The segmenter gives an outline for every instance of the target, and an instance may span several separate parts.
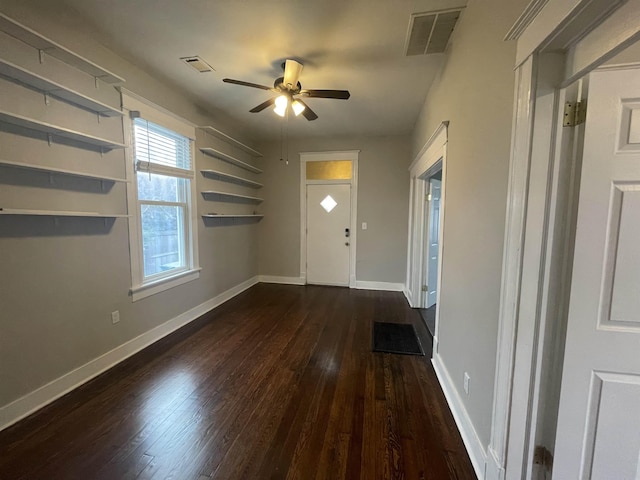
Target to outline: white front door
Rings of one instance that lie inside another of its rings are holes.
[[[351,185],[345,184],[308,184],[307,189],[307,283],[327,285],[349,286],[350,245],[351,195]]]
[[[432,177],[429,181],[430,196],[428,213],[427,262],[428,267],[427,280],[427,295],[425,308],[429,308],[435,304],[437,299],[437,292],[439,244],[440,224],[440,208],[441,186],[441,180]]]
[[[590,76],[588,110],[585,138],[569,313],[553,471],[553,479],[640,480],[640,70],[595,72]]]

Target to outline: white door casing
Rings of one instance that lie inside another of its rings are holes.
[[[575,249],[573,279],[571,291],[553,478],[608,479],[640,479],[640,94],[640,70],[596,72],[591,75]]]
[[[349,278],[351,207],[351,184],[309,184],[307,188],[307,283],[326,285],[349,286]]]
[[[307,284],[307,185],[320,184],[346,184],[351,186],[351,203],[349,248],[350,252],[349,269],[349,280],[348,284],[350,288],[356,288],[357,226],[358,175],[358,162],[360,150],[349,150],[345,151],[305,152],[300,152],[300,284]],[[352,164],[352,175],[350,180],[306,180],[306,166],[308,162],[321,161],[340,161],[349,160]]]

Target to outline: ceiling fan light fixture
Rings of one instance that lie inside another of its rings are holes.
[[[302,103],[297,100],[294,100],[291,105],[294,112],[295,116],[299,116],[305,109],[306,108]]]
[[[286,111],[288,104],[288,100],[287,96],[284,95],[278,96],[275,101],[275,105],[274,112],[278,115],[282,117],[284,117],[286,113]]]

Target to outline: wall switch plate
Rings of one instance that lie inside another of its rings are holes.
[[[469,395],[469,389],[470,377],[468,373],[466,371],[464,374],[464,380],[463,385],[465,393],[465,394]]]
[[[368,227],[367,222],[362,222],[362,230],[367,230]]]
[[[115,311],[111,313],[112,324],[115,324],[119,322],[120,320],[120,314],[118,310]]]

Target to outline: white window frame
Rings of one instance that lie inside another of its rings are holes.
[[[139,117],[178,133],[190,139],[193,144],[195,140],[195,126],[165,110],[131,93],[123,91],[123,109],[127,115],[124,121],[124,130],[126,147],[127,198],[129,215],[129,233],[132,283],[130,293],[134,302],[197,279],[200,274],[197,237],[197,215],[196,210],[197,200],[195,155],[193,145],[191,149],[191,174],[187,176],[181,171],[181,177],[189,179],[190,183],[186,193],[185,244],[185,258],[187,267],[178,271],[170,271],[164,276],[153,275],[145,279],[143,266],[141,204],[150,202],[138,200],[133,131],[134,127],[134,117]],[[153,173],[166,174],[177,177],[175,169],[168,167],[154,167]],[[142,170],[139,174],[147,174]]]

